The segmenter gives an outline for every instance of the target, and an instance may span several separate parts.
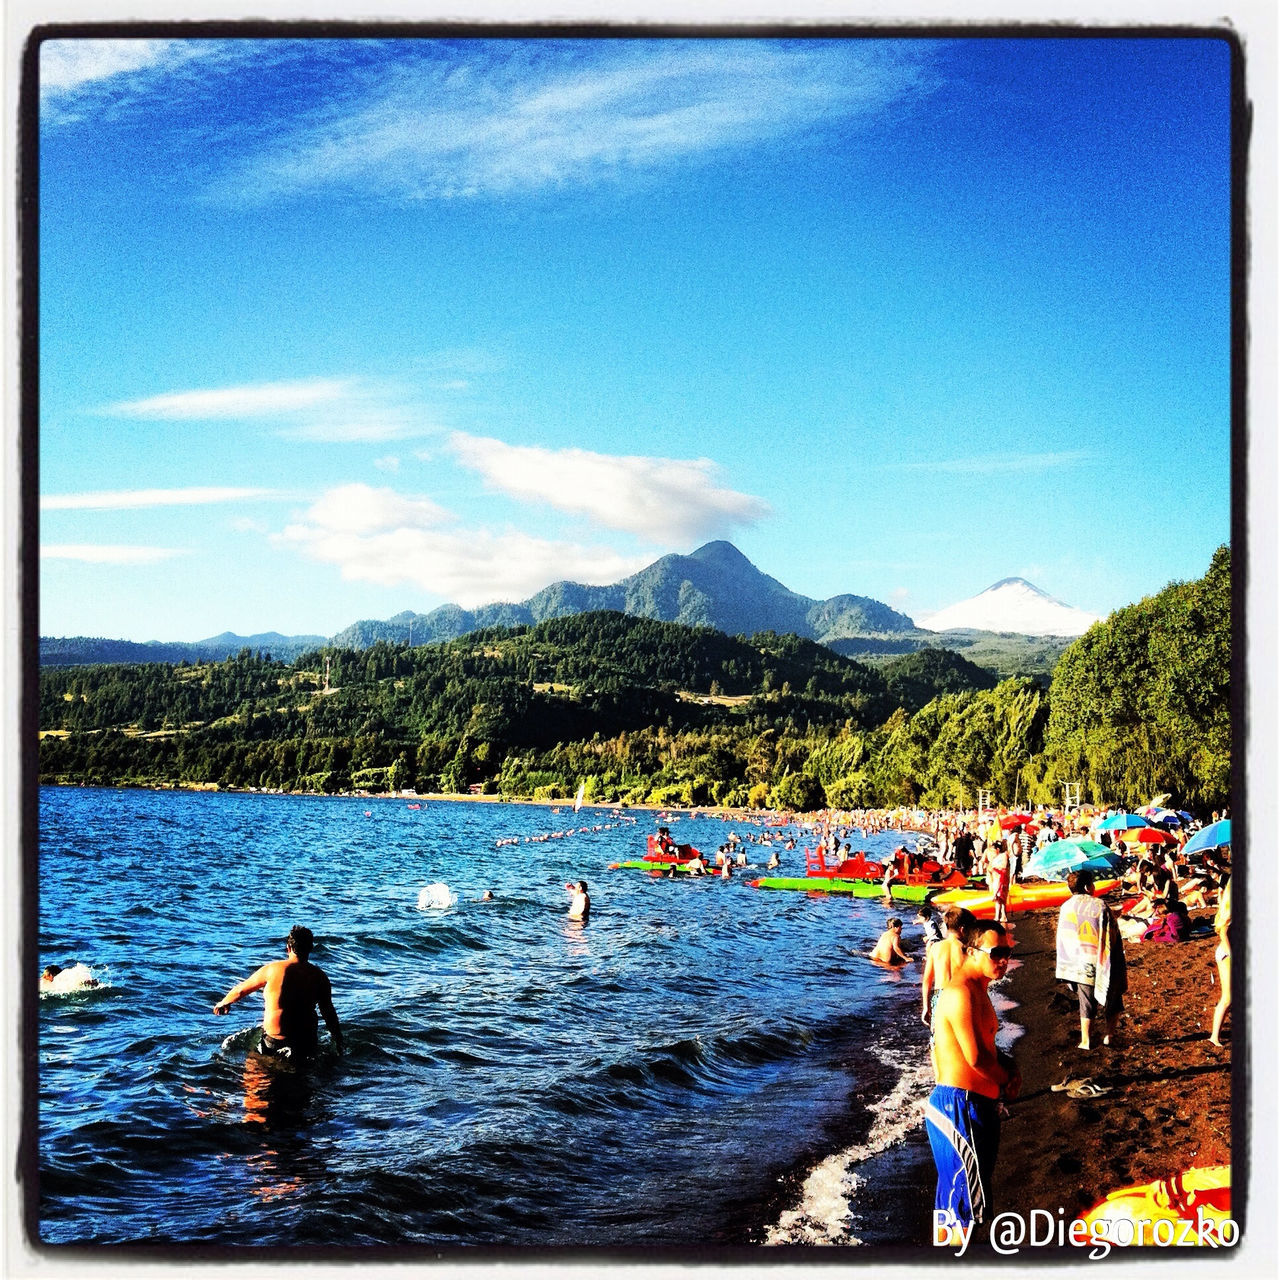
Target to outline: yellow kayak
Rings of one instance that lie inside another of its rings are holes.
[[[1231,1165],[1222,1165],[1188,1170],[1169,1178],[1113,1192],[1081,1218],[1086,1224],[1106,1224],[1090,1231],[1105,1231],[1108,1243],[1125,1247],[1132,1245],[1167,1247],[1173,1245],[1231,1246],[1237,1242],[1240,1233],[1231,1215]]]
[[[1012,913],[1040,908],[1059,906],[1072,895],[1065,882],[1053,882],[1033,885],[1015,884],[1010,888],[1006,911]],[[957,889],[944,892],[930,900],[943,910],[952,904],[964,907],[981,919],[994,917],[994,896],[990,891]],[[1095,884],[1093,896],[1102,896],[1120,884],[1118,879],[1100,880]]]

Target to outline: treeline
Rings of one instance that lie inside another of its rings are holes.
[[[513,797],[567,797],[584,781],[590,801],[746,805],[799,809],[903,804],[968,805],[983,787],[1003,801],[1061,798],[1063,782],[1080,782],[1086,799],[1133,803],[1170,790],[1182,804],[1206,810],[1227,802],[1230,770],[1230,557],[1224,546],[1201,581],[1176,585],[1100,623],[1065,652],[1049,684],[1026,677],[1001,681],[953,652],[926,649],[872,668],[797,636],[763,633],[747,638],[613,613],[579,614],[529,627],[491,628],[442,645],[315,650],[288,664],[246,650],[224,663],[63,668],[41,671],[40,768],[44,782],[204,785],[327,792],[404,790],[462,792],[473,786]]]

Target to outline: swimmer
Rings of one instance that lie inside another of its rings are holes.
[[[309,928],[295,925],[286,939],[287,959],[265,963],[247,979],[233,987],[213,1008],[215,1014],[222,1015],[243,996],[257,990],[264,990],[263,1027],[257,1049],[264,1054],[288,1057],[313,1053],[317,1046],[317,1007],[329,1030],[338,1054],[343,1053],[343,1040],[338,1017],[332,1001],[331,985],[325,973],[307,959],[315,943]]]
[[[486,889],[482,894],[480,901],[484,902],[493,901],[495,896],[492,890]]]
[[[73,962],[68,966],[64,967],[54,964],[47,966],[40,976],[39,989],[42,994],[65,994],[77,991],[95,989],[104,985],[98,980],[93,978],[88,967],[81,963]]]
[[[887,925],[870,956],[873,961],[895,967],[912,961],[915,958],[901,949],[901,935],[903,923],[899,917],[889,917]]]
[[[575,884],[566,884],[566,890],[573,895],[568,914],[568,919],[587,921],[590,909],[590,901],[587,889],[587,882],[579,881]]]

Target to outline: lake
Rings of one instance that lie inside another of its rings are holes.
[[[672,821],[673,835],[712,854],[731,830],[775,845],[748,844],[750,867],[730,881],[657,879],[607,864],[642,854],[655,814],[494,803],[167,792],[42,787],[40,796],[39,939],[41,964],[88,963],[102,988],[39,1001],[39,1194],[41,1239],[50,1244],[141,1242],[211,1245],[684,1247],[786,1241],[886,1241],[895,1229],[863,1213],[844,1173],[919,1124],[919,1101],[927,1091],[927,1032],[918,1020],[918,972],[887,974],[863,959],[891,911],[876,901],[754,890],[746,882],[778,848],[784,873],[803,874],[803,850],[782,851],[780,832],[712,816]],[[263,1007],[256,993],[215,1018],[211,1005],[264,961],[281,957],[291,924],[308,924],[318,939],[313,959],[330,976],[348,1047],[343,1057],[328,1048],[304,1071],[247,1052]],[[593,909],[586,925],[567,920],[567,880],[589,882]],[[448,909],[418,909],[421,888],[443,881],[458,900]],[[904,841],[892,831],[855,842],[875,854]],[[923,950],[908,909],[907,945]],[[813,1191],[818,1184],[839,1189],[834,1205]]]

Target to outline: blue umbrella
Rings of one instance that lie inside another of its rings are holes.
[[[1134,829],[1153,825],[1148,819],[1140,815],[1129,813],[1113,815],[1105,819],[1097,825],[1097,829],[1105,831]]]
[[[1231,819],[1222,819],[1204,828],[1189,839],[1182,852],[1186,855],[1231,844]]]
[[[1047,879],[1062,879],[1070,872],[1085,867],[1094,870],[1109,870],[1123,859],[1096,842],[1085,840],[1061,840],[1045,846],[1030,859],[1023,870],[1023,876],[1037,876]]]

